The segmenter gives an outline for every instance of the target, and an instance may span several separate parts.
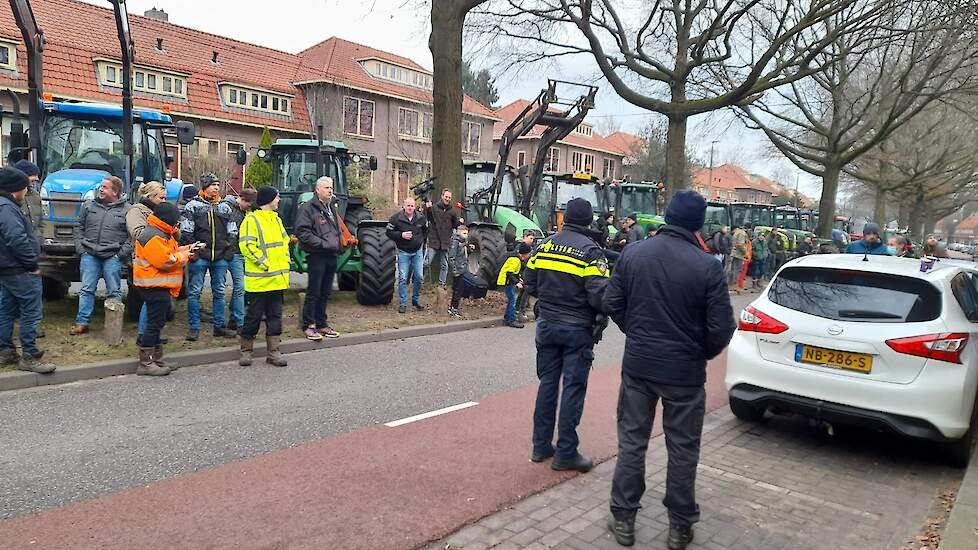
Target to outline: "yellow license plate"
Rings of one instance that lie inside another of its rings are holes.
[[[798,344],[796,348],[796,361],[804,363],[813,364],[835,368],[855,371],[865,373],[870,373],[872,366],[872,356],[867,354],[855,353],[827,349],[808,345]]]

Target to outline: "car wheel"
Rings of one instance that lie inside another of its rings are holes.
[[[756,422],[762,420],[765,411],[747,402],[731,397],[729,399],[729,405],[734,415],[739,419],[750,422]]]

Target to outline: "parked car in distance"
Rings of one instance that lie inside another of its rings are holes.
[[[968,463],[974,437],[976,390],[978,386],[978,342],[968,343],[978,331],[978,269],[973,262],[941,260],[924,273],[920,260],[884,256],[842,255],[813,255],[789,262],[779,271],[762,294],[741,313],[739,327],[729,347],[726,380],[731,410],[742,420],[760,420],[766,412],[800,414],[830,423],[856,425],[937,442],[950,463],[962,467]]]

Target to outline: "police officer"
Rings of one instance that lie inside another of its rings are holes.
[[[525,275],[525,286],[528,293],[538,299],[539,313],[536,338],[537,352],[537,374],[540,381],[534,414],[532,462],[541,462],[553,456],[552,469],[586,472],[592,468],[593,462],[578,452],[578,436],[576,430],[581,418],[589,372],[593,358],[594,335],[602,309],[602,299],[609,275],[607,261],[603,251],[596,241],[601,235],[589,228],[592,220],[592,205],[586,200],[578,198],[567,203],[562,230],[542,242],[529,258]],[[560,398],[560,415],[557,423],[558,437],[556,449],[553,442],[558,396],[562,378],[563,392]]]

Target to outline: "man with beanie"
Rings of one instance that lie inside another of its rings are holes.
[[[579,439],[576,429],[581,419],[589,372],[592,364],[596,330],[603,312],[602,300],[608,281],[608,263],[603,251],[596,241],[601,235],[589,227],[592,221],[592,206],[586,199],[576,198],[568,202],[561,231],[545,239],[531,254],[526,267],[524,285],[527,292],[538,299],[539,315],[536,325],[536,367],[539,384],[534,413],[531,462],[541,462],[553,456],[552,469],[586,472],[592,468],[593,462],[578,452]],[[558,434],[556,449],[552,442],[556,422]],[[555,420],[559,398],[559,421]]]
[[[204,175],[201,179],[199,194],[188,202],[184,208],[180,226],[182,244],[203,243],[198,249],[196,256],[189,265],[189,286],[187,294],[188,318],[188,341],[197,341],[201,326],[201,300],[205,277],[209,272],[212,295],[212,320],[214,337],[234,338],[237,334],[225,327],[225,278],[234,253],[235,236],[238,231],[231,206],[226,202],[221,201],[220,182],[212,175]]]
[[[604,298],[605,310],[626,335],[618,409],[618,457],[612,487],[610,528],[620,545],[634,545],[634,522],[645,488],[645,458],[657,403],[661,399],[663,406],[663,424],[668,445],[668,467],[664,503],[671,521],[667,543],[670,550],[683,550],[693,538],[692,525],[700,518],[694,491],[705,405],[706,364],[727,346],[736,327],[721,263],[701,248],[694,234],[704,225],[706,201],[694,191],[681,191],[669,202],[664,225],[654,238],[628,247],[617,262]]]
[[[171,297],[178,297],[183,281],[183,271],[193,253],[201,247],[201,243],[179,246],[178,239],[180,232],[178,225],[180,217],[179,209],[173,204],[163,201],[153,206],[153,213],[147,217],[145,228],[140,232],[134,243],[133,274],[132,284],[137,288],[146,308],[146,326],[138,341],[139,350],[137,375],[152,376],[164,376],[175,370],[163,363],[163,350],[160,335],[167,319]]]
[[[74,324],[70,330],[70,335],[80,335],[88,332],[95,304],[95,296],[99,280],[104,279],[108,300],[122,300],[121,282],[123,266],[132,258],[133,250],[126,223],[126,219],[130,206],[123,192],[124,185],[120,177],[106,176],[97,191],[97,197],[84,203],[81,208],[78,222],[74,228],[75,247],[79,257],[79,267],[81,278],[78,309]]]
[[[38,166],[32,162],[26,159],[21,159],[14,164],[13,168],[17,169],[27,175],[29,183],[27,193],[22,205],[22,210],[30,222],[35,235],[41,235],[42,212],[39,183],[40,177],[40,170]]]
[[[277,212],[280,200],[278,190],[273,187],[262,187],[257,190],[256,203],[259,208],[247,214],[241,226],[238,240],[241,254],[244,258],[245,287],[247,308],[244,324],[240,332],[240,352],[239,365],[251,366],[254,341],[263,318],[266,326],[266,363],[278,367],[287,367],[287,362],[281,355],[282,312],[284,300],[284,292],[289,287],[290,260],[289,245],[291,241]]]
[[[505,261],[497,277],[497,286],[503,288],[507,298],[507,304],[504,316],[504,323],[508,326],[514,328],[524,328],[524,324],[517,319],[517,296],[518,290],[523,290],[524,286],[522,274],[532,250],[530,246],[523,242],[518,242],[514,251]]]
[[[863,238],[850,244],[846,250],[846,254],[890,255],[886,245],[882,240],[880,236],[880,229],[878,225],[874,223],[867,223],[863,230]]]
[[[36,347],[37,330],[42,318],[42,280],[38,264],[40,248],[29,222],[21,210],[21,204],[27,194],[28,178],[22,171],[3,167],[0,171],[0,364],[47,375],[55,370],[54,365],[42,362],[43,352]],[[22,356],[18,355],[12,340],[14,323],[19,323],[19,336],[22,348]]]

